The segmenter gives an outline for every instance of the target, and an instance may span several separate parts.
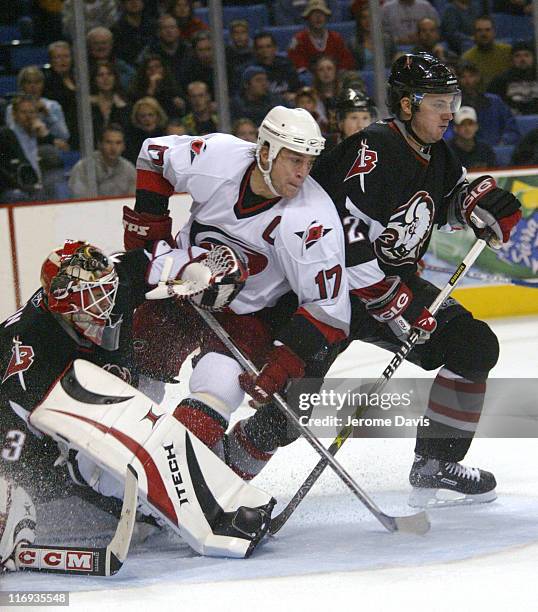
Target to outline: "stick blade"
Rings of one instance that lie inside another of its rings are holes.
[[[430,530],[431,526],[427,513],[423,511],[412,515],[401,517],[395,517],[395,523],[396,529],[394,530],[404,533],[410,533],[418,535],[424,535]]]
[[[127,556],[131,541],[135,522],[138,496],[138,478],[137,473],[131,465],[128,465],[126,476],[123,504],[120,519],[114,537],[106,549],[106,575],[113,575],[118,572]]]

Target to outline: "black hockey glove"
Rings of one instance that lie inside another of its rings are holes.
[[[477,237],[486,239],[489,245],[494,248],[500,248],[501,242],[507,242],[513,229],[521,218],[521,203],[513,194],[506,190],[498,187],[494,178],[486,175],[478,178],[469,184],[466,194],[462,201],[461,212],[465,221],[473,230]]]

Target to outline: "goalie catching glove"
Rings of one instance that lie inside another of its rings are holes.
[[[461,202],[461,214],[465,222],[471,227],[478,238],[484,238],[492,248],[500,248],[501,243],[508,241],[512,230],[517,224],[521,218],[521,203],[511,192],[498,187],[494,178],[486,175],[478,178],[468,185],[466,193]],[[486,229],[492,235],[488,236],[484,235]]]
[[[365,305],[367,311],[376,321],[387,324],[398,340],[402,342],[406,341],[412,329],[417,329],[420,334],[416,344],[424,344],[435,330],[437,325],[435,319],[426,307],[422,307],[419,312],[413,312],[412,302],[413,298],[413,291],[397,276],[388,276],[379,282],[361,289],[356,289],[351,292],[358,296]]]
[[[208,250],[193,246],[187,250],[171,249],[163,240],[156,244],[148,275],[148,284],[157,284],[156,288],[145,294],[148,299],[161,299],[171,297],[187,297],[202,308],[213,311],[217,311],[227,307],[242,289],[248,277],[248,269],[244,260],[231,248],[225,245],[214,245]]]
[[[284,390],[290,380],[294,378],[303,378],[305,370],[305,364],[292,350],[283,344],[279,344],[269,353],[267,362],[262,369],[258,376],[245,372],[239,375],[239,382],[242,389],[252,397],[253,401],[249,402],[250,407],[256,408],[270,402],[273,394],[278,393]]]

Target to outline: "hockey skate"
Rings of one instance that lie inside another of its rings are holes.
[[[492,473],[476,468],[471,468],[464,466],[459,463],[423,457],[415,454],[415,458],[409,477],[413,489],[407,502],[411,507],[426,508],[491,502],[496,499],[496,480]]]

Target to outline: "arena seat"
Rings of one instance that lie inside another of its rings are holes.
[[[519,129],[523,137],[527,133],[533,129],[538,128],[538,115],[517,115],[515,118]]]
[[[21,32],[19,27],[15,25],[0,25],[0,43],[7,43],[13,40],[20,40],[22,36]]]
[[[493,148],[497,161],[499,167],[506,167],[511,165],[511,160],[513,152],[515,147],[512,145],[498,145],[493,147]]]
[[[339,22],[331,22],[327,26],[329,30],[333,30],[341,34],[348,45],[351,45],[355,37],[356,31],[356,21],[341,21]]]
[[[17,89],[17,79],[15,75],[2,75],[0,78],[0,96],[4,96],[15,93]]]
[[[254,4],[256,5],[234,6],[223,6],[223,23],[225,28],[228,28],[230,22],[237,19],[243,19],[248,21],[251,35],[258,31],[266,28],[270,24],[268,7],[264,4]],[[195,9],[194,14],[209,25],[209,9],[205,7]]]
[[[492,16],[494,20],[496,28],[496,38],[510,38],[513,40],[532,40],[533,36],[533,30],[531,17],[523,15],[513,15],[502,13],[493,13]]]
[[[278,51],[285,52],[289,45],[294,34],[305,28],[300,25],[285,25],[283,26],[270,26],[264,29],[271,33],[274,37],[277,43]]]
[[[41,66],[45,64],[49,61],[48,51],[46,46],[18,45],[12,45],[9,50],[10,64],[10,69],[13,73],[17,72],[22,68],[29,65],[37,65]]]

